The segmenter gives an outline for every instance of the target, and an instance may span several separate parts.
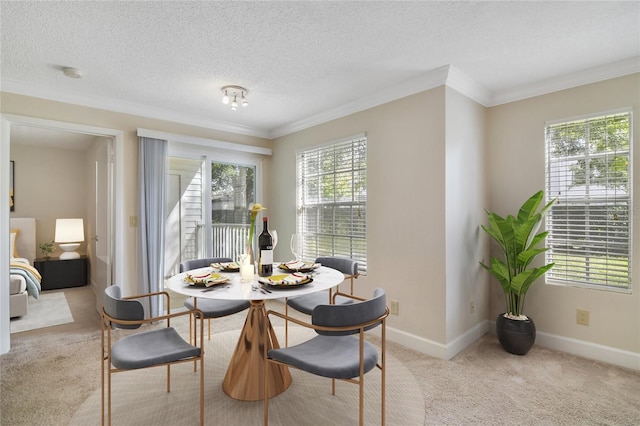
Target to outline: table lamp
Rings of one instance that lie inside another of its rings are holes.
[[[69,219],[56,219],[55,241],[64,252],[58,257],[62,260],[69,259],[75,259],[81,256],[75,251],[84,240],[83,218],[71,218]]]

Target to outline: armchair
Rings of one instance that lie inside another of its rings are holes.
[[[314,329],[318,335],[309,340],[295,346],[268,350],[265,342],[263,351],[265,363],[274,363],[299,369],[312,374],[332,379],[332,394],[335,394],[335,378],[359,385],[359,425],[364,425],[364,375],[375,367],[379,368],[381,372],[381,425],[385,424],[385,364],[386,342],[386,319],[389,313],[386,303],[386,295],[383,289],[378,288],[371,299],[366,300],[355,296],[341,293],[334,294],[334,299],[338,295],[350,298],[359,302],[344,305],[332,304],[319,305],[312,311],[311,324],[275,311],[267,311],[267,317],[271,315],[290,321],[301,326]],[[365,333],[378,325],[382,325],[381,334],[381,355],[378,363],[378,349],[365,340]],[[264,425],[268,425],[268,381],[265,372],[263,409]],[[263,335],[267,336],[267,319]]]
[[[317,292],[295,297],[289,298],[285,300],[285,315],[288,315],[288,308],[290,307],[307,315],[311,315],[314,308],[319,305],[328,303],[343,304],[348,304],[353,303],[352,299],[348,297],[339,296],[334,299],[332,297],[332,291],[330,288],[328,298],[326,292]],[[342,272],[345,276],[345,280],[350,279],[350,295],[353,295],[354,285],[354,278],[358,278],[358,263],[350,258],[333,256],[326,256],[324,257],[318,257],[315,262]],[[285,346],[288,346],[288,320],[285,324]]]
[[[218,318],[240,312],[250,307],[250,302],[242,300],[222,300],[190,297],[184,302],[184,306],[188,309],[198,309],[202,311],[204,318],[208,319],[208,339],[211,340],[211,318]],[[208,258],[185,261],[180,263],[180,272],[186,271],[199,268],[206,267],[213,263],[232,262],[231,258],[218,257],[216,258]]]
[[[178,313],[170,314],[170,296],[165,291],[123,298],[119,286],[106,287],[101,324],[101,337],[102,351],[101,362],[102,404],[101,409],[103,426],[105,418],[105,369],[107,373],[107,399],[108,409],[107,416],[108,424],[111,425],[111,378],[113,373],[143,368],[162,366],[167,366],[167,392],[170,392],[170,366],[174,364],[195,361],[200,363],[200,424],[204,426],[204,364],[203,325],[200,321],[200,346],[192,345],[186,342],[170,324],[171,318],[184,317],[202,318],[202,312],[196,309]],[[143,307],[138,299],[164,295],[166,302],[167,311],[165,315],[145,319]],[[115,341],[111,328],[136,329],[142,325],[166,320],[166,326],[134,334],[130,334]]]

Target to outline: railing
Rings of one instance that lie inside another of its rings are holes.
[[[242,253],[244,252],[248,237],[249,231],[249,224],[214,224],[212,227],[213,257],[228,257],[237,261]]]

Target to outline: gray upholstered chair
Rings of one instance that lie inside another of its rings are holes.
[[[317,292],[285,299],[285,315],[289,315],[288,308],[290,307],[300,312],[310,315],[315,307],[321,304],[332,303],[332,290],[330,289],[328,295],[324,292]],[[353,295],[354,278],[358,278],[358,263],[350,258],[334,256],[327,256],[323,257],[318,257],[315,262],[342,272],[345,276],[345,280],[350,279],[350,295]],[[335,298],[334,304],[349,304],[353,302],[351,298],[339,296]],[[285,346],[288,346],[288,322],[285,322]]]
[[[265,362],[280,364],[332,379],[332,394],[335,394],[335,378],[359,385],[359,424],[364,425],[364,375],[375,367],[381,370],[381,424],[385,424],[385,364],[386,342],[386,319],[389,313],[386,303],[386,295],[383,289],[378,288],[371,299],[364,299],[339,292],[335,294],[350,298],[359,302],[344,305],[326,304],[316,306],[311,315],[311,324],[275,311],[267,311],[267,317],[276,316],[304,327],[313,328],[318,335],[309,340],[294,346],[267,350],[267,343],[263,345]],[[379,361],[377,348],[365,340],[365,332],[381,324],[381,353]],[[265,367],[264,388],[264,424],[268,426],[268,381]],[[267,336],[267,325],[269,321],[264,321],[265,329],[262,335]]]
[[[184,306],[188,309],[198,309],[202,311],[205,319],[208,319],[208,339],[211,340],[211,319],[227,316],[250,308],[250,302],[243,300],[223,300],[191,297],[184,301]],[[206,258],[180,262],[180,272],[211,266],[212,263],[217,263],[232,262],[232,259],[223,257],[217,257],[213,258]]]
[[[194,346],[184,340],[170,324],[171,319],[182,317],[202,318],[202,311],[193,310],[170,314],[170,295],[166,292],[159,292],[122,298],[120,286],[109,286],[105,291],[101,325],[102,335],[101,339],[102,347],[102,422],[104,426],[105,414],[105,370],[108,371],[107,380],[108,424],[111,425],[111,377],[113,373],[150,367],[167,366],[167,392],[170,392],[170,368],[171,364],[195,361],[200,363],[200,424],[204,425],[204,369],[203,326],[200,322],[200,346]],[[145,319],[143,306],[138,299],[156,297],[165,296],[166,314]],[[138,329],[141,325],[166,320],[166,326],[132,334],[116,340],[111,328]]]

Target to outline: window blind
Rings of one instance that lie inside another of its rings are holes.
[[[367,138],[363,136],[320,147],[301,151],[296,154],[296,168],[297,206],[296,232],[302,235],[303,245],[302,259],[313,260],[319,256],[345,256],[358,261],[360,272],[366,272],[367,263],[366,248],[367,163]]]
[[[625,112],[570,121],[546,126],[546,195],[548,199],[558,198],[547,213],[546,224],[548,232],[546,260],[556,264],[546,275],[547,281],[567,283],[604,288],[628,289],[631,281],[632,236],[631,141],[631,112]]]

